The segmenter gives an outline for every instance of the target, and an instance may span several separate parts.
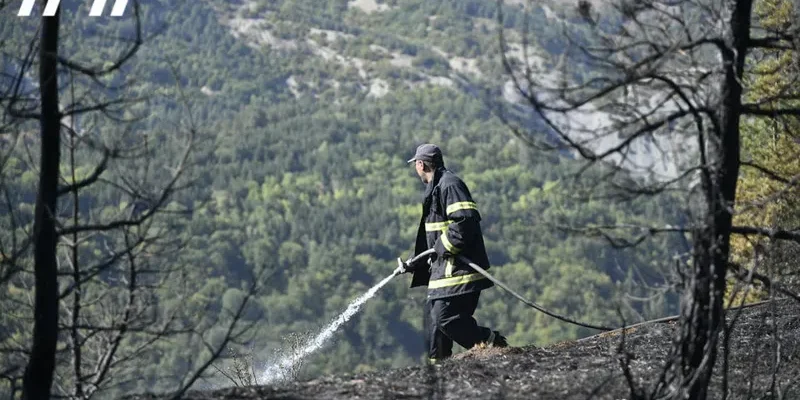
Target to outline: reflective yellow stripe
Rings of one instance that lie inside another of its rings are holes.
[[[425,223],[425,230],[429,232],[444,231],[445,231],[450,223],[454,222],[449,220],[447,221],[431,223]]]
[[[470,274],[454,277],[435,280],[429,282],[428,289],[434,289],[453,286],[464,284],[480,280],[486,278],[478,272]]]
[[[461,250],[453,245],[449,240],[447,237],[447,235],[445,231],[441,236],[442,243],[445,247],[446,250],[452,254],[458,254]]]
[[[477,203],[470,201],[466,201],[462,202],[458,202],[448,205],[446,209],[446,214],[450,214],[456,211],[461,210],[472,209],[477,210]]]
[[[448,259],[446,260],[445,277],[448,277],[446,278],[452,277],[453,270],[454,266],[452,259]]]

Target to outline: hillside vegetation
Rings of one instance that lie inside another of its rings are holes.
[[[614,325],[620,323],[620,312],[628,321],[674,313],[674,305],[663,296],[649,301],[641,283],[658,284],[676,252],[686,250],[681,242],[661,239],[632,250],[616,250],[600,239],[574,234],[562,228],[632,222],[655,224],[679,223],[675,201],[667,196],[615,205],[603,199],[601,186],[587,193],[583,184],[600,179],[602,168],[583,172],[580,180],[573,179],[581,166],[568,153],[538,152],[522,144],[492,112],[494,105],[508,105],[500,57],[496,4],[487,1],[373,0],[180,1],[142,0],[145,42],[135,57],[124,66],[125,96],[144,100],[126,106],[120,115],[137,119],[125,128],[153,139],[156,166],[169,164],[180,147],[174,124],[192,118],[199,133],[190,169],[192,186],[175,197],[174,207],[192,211],[175,219],[174,236],[187,242],[185,248],[157,260],[160,266],[186,265],[186,275],[172,277],[160,292],[160,307],[171,308],[170,294],[178,290],[190,293],[184,317],[216,321],[240,299],[257,269],[275,270],[244,317],[255,325],[249,342],[235,351],[252,354],[257,363],[268,362],[290,333],[313,332],[344,309],[349,301],[392,272],[395,257],[409,257],[419,220],[422,185],[406,162],[418,144],[435,141],[444,149],[446,166],[465,180],[478,203],[493,273],[524,295],[557,312],[586,321]],[[425,290],[409,290],[406,276],[389,283],[337,336],[335,343],[309,360],[301,374],[307,378],[333,372],[364,373],[380,368],[409,366],[423,360],[421,324]],[[484,293],[476,318],[507,335],[512,346],[543,345],[596,333],[557,321],[529,309],[495,288]],[[137,376],[118,381],[110,393],[170,390],[177,383],[171,378],[191,369],[202,346],[195,340],[162,340],[126,368]],[[87,63],[102,63],[123,48],[121,43],[106,38],[130,35],[130,25],[77,17],[78,2],[65,1],[63,52]],[[27,135],[2,173],[21,221],[32,223],[36,181],[36,135]],[[25,276],[0,288],[2,309],[15,311],[0,316],[0,343],[9,346],[30,341],[30,276]],[[4,9],[0,29],[4,51],[19,58],[36,29]],[[99,215],[124,209],[124,199],[102,187],[81,193],[81,208]],[[549,31],[550,8],[543,6],[533,14],[531,37],[542,51],[559,51],[558,32]],[[507,2],[505,23],[511,42],[521,43],[522,22],[515,18],[516,2]],[[115,120],[84,121],[86,129],[108,137],[121,129]],[[80,257],[100,257],[103,243],[89,243]],[[88,155],[81,159],[85,175],[99,158]],[[209,341],[223,334],[209,322]],[[12,357],[0,361],[0,370],[20,361]],[[522,58],[521,44],[508,51]],[[23,128],[32,133],[37,127],[35,121]],[[3,235],[10,235],[14,227],[2,226]],[[526,124],[535,133],[536,120]]]

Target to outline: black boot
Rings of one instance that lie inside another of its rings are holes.
[[[491,331],[490,335],[486,342],[490,346],[501,348],[508,347],[508,343],[506,338],[497,331]]]

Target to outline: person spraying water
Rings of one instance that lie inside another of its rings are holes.
[[[309,345],[267,369],[262,377],[267,381],[277,379],[281,371],[293,366],[304,357],[320,348],[342,324],[348,321],[362,305],[395,276],[407,272],[413,273],[411,287],[427,286],[428,294],[424,306],[425,339],[429,361],[436,363],[451,356],[454,341],[468,350],[480,342],[499,347],[508,347],[507,339],[497,331],[478,325],[473,316],[478,304],[480,292],[493,286],[494,282],[457,259],[457,255],[470,257],[486,269],[490,268],[480,226],[480,214],[467,186],[460,178],[445,168],[441,149],[433,144],[423,144],[418,147],[414,156],[408,162],[413,163],[417,174],[426,187],[423,205],[423,213],[416,240],[415,251],[416,256],[405,262],[398,259],[398,267],[393,273],[350,304],[346,310],[326,327]]]
[[[363,304],[370,299],[396,276],[411,272],[410,265],[418,265],[419,261],[425,259],[434,253],[435,249],[429,249],[404,262],[398,258],[398,267],[388,276],[372,287],[366,292],[351,302],[345,310],[325,327],[317,336],[302,348],[290,355],[282,358],[272,365],[265,368],[258,380],[258,384],[271,384],[282,380],[286,376],[286,372],[291,370],[306,357],[323,347],[326,343],[341,326],[352,318],[360,309]],[[489,279],[527,305],[553,317],[572,324],[605,331],[613,330],[613,328],[582,323],[556,314],[523,297],[492,276],[486,271],[463,256],[459,256],[461,261],[469,265],[477,272]]]
[[[508,347],[507,339],[497,331],[478,325],[473,317],[481,291],[496,285],[511,294],[526,305],[557,319],[580,326],[607,331],[615,328],[583,323],[554,313],[521,296],[487,272],[489,264],[480,227],[480,214],[465,183],[444,167],[442,153],[437,145],[423,144],[417,148],[415,156],[407,162],[414,163],[415,170],[426,187],[423,205],[423,216],[416,239],[415,256],[406,261],[397,259],[398,267],[387,277],[350,303],[347,309],[325,327],[317,336],[301,349],[265,369],[260,380],[263,385],[281,380],[284,371],[290,370],[304,358],[321,348],[341,326],[359,311],[361,306],[397,275],[413,273],[411,287],[428,286],[428,291],[425,312],[426,339],[430,361],[436,363],[451,356],[453,341],[468,349],[479,343],[497,347]]]
[[[459,256],[467,257],[487,271],[490,265],[483,238],[479,208],[465,182],[445,167],[442,151],[437,145],[428,143],[418,146],[414,155],[407,163],[413,164],[416,173],[425,187],[423,198],[422,213],[415,242],[415,255],[432,249],[436,252],[429,258],[415,262],[407,262],[407,268],[412,274],[411,287],[427,287],[427,299],[424,305],[425,340],[430,363],[437,363],[452,356],[454,342],[467,350],[481,343],[497,347],[508,347],[507,339],[498,331],[478,324],[473,315],[477,309],[481,292],[494,286],[492,281],[462,261]]]

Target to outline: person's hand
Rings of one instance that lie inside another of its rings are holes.
[[[436,259],[436,254],[432,253],[429,257],[422,257],[416,260],[412,261],[415,257],[410,257],[409,259],[404,261],[398,257],[397,260],[397,267],[395,270],[395,274],[402,274],[415,271],[420,268],[429,268]]]
[[[410,272],[410,268],[407,262],[403,261],[398,256],[397,260],[398,266],[395,270],[394,273],[400,275],[398,274],[403,274],[409,272]]]
[[[438,256],[435,252],[431,254],[424,260],[424,263],[426,263],[428,267],[431,267],[436,260],[438,259]]]

